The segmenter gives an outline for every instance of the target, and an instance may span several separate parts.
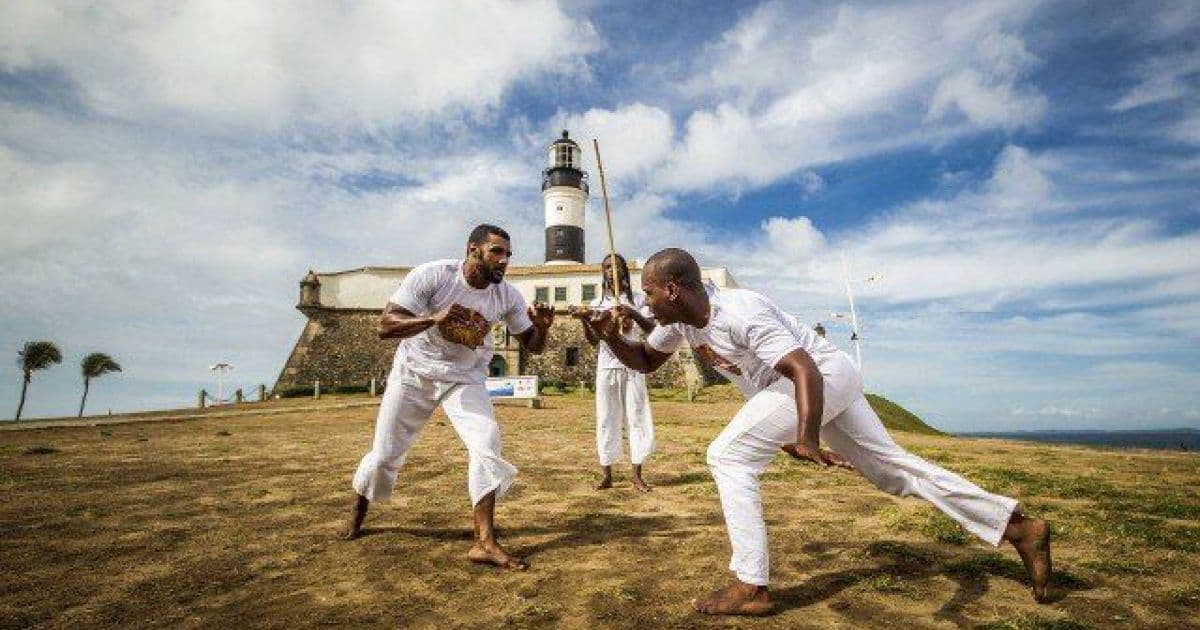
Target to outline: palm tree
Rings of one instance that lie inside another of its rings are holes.
[[[121,371],[121,367],[109,355],[102,353],[90,353],[81,361],[81,368],[84,380],[84,388],[79,411],[78,417],[82,417],[89,387],[90,379],[102,376],[107,373]]]
[[[23,383],[19,405],[15,419],[19,422],[25,401],[27,387],[31,380],[33,371],[47,369],[50,365],[62,363],[62,356],[60,350],[52,341],[32,341],[25,344],[22,350],[18,352],[20,366],[23,372]]]

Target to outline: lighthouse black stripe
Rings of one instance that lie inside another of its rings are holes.
[[[579,263],[584,263],[584,233],[583,228],[577,226],[563,225],[548,226],[545,231],[545,241],[546,261],[571,261]]]

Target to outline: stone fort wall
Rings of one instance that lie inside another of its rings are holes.
[[[279,395],[293,389],[311,388],[318,379],[322,389],[328,391],[342,387],[365,387],[373,377],[381,384],[386,380],[397,345],[397,340],[380,340],[377,334],[378,311],[317,308],[302,308],[308,320],[272,390]],[[495,354],[504,360],[493,359],[493,367],[506,375],[536,374],[546,383],[584,384],[594,382],[596,351],[584,337],[580,323],[559,312],[551,329],[546,349],[541,355],[534,355],[520,350],[517,340],[505,334],[503,327],[494,328]],[[686,387],[689,378],[707,384],[722,380],[720,376],[694,357],[688,348],[681,348],[671,360],[648,378],[651,387]]]

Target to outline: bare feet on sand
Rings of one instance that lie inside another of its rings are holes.
[[[1052,572],[1052,566],[1050,542],[1050,528],[1046,521],[1039,519],[1029,519],[1015,513],[1006,530],[1005,538],[1014,546],[1022,560],[1029,576],[1033,596],[1037,602],[1044,602],[1046,598],[1046,588]]]
[[[594,486],[594,490],[603,490],[612,488],[613,484],[612,479],[612,465],[601,465],[602,478],[601,481]]]
[[[646,493],[651,492],[651,487],[647,484],[645,482],[642,477],[642,464],[632,464],[632,481],[634,486],[639,492]]]
[[[707,596],[693,601],[693,606],[697,612],[712,615],[738,615],[759,616],[768,615],[774,611],[774,606],[770,599],[768,591],[766,587],[737,582],[727,587],[714,591]]]
[[[339,538],[343,540],[354,540],[362,535],[362,525],[365,519],[369,505],[369,501],[364,497],[356,495],[349,517],[345,526],[339,534]]]
[[[508,553],[495,542],[483,542],[477,541],[468,553],[468,558],[473,562],[481,564],[488,564],[503,568],[517,570],[524,570],[528,568],[527,562]]]

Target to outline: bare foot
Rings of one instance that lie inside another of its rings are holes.
[[[343,540],[354,540],[362,535],[362,525],[365,519],[369,505],[369,500],[357,494],[346,524],[338,537]]]
[[[509,554],[495,542],[486,543],[477,541],[468,553],[468,558],[473,562],[481,564],[489,564],[503,568],[517,570],[525,570],[529,566],[527,562]]]
[[[697,612],[712,615],[738,615],[763,616],[773,612],[774,606],[770,599],[768,591],[766,587],[737,582],[727,587],[714,591],[704,598],[693,600],[693,606]]]
[[[1009,539],[1019,554],[1029,575],[1035,601],[1044,602],[1046,597],[1046,587],[1052,571],[1052,565],[1050,543],[1050,527],[1043,519],[1022,519],[1009,525],[1017,531]]]
[[[606,476],[598,483],[594,487],[595,490],[602,490],[612,488],[613,484],[611,476]]]
[[[651,490],[650,486],[643,481],[642,474],[642,464],[633,464],[631,469],[633,485],[639,492],[646,493],[650,492]]]

